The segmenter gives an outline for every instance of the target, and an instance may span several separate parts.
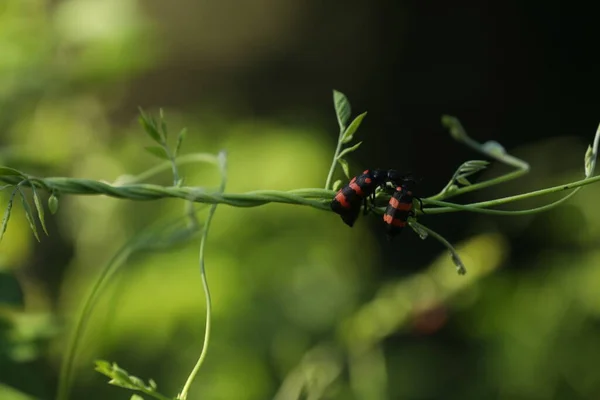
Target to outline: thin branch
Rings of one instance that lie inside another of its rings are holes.
[[[206,322],[204,339],[201,353],[196,363],[186,381],[178,399],[186,400],[188,395],[189,390],[203,363],[206,357],[210,338],[211,326],[211,313],[212,305],[210,292],[205,267],[205,247],[210,227],[218,204],[214,203],[210,209],[205,224],[201,240],[199,252],[199,258],[201,278],[205,295],[206,307]],[[222,151],[219,155],[219,168],[221,176],[221,183],[218,191],[223,194],[227,182],[226,159],[226,154]]]
[[[426,209],[426,214],[438,214],[459,211],[467,211],[491,214],[514,215],[521,215],[544,211],[561,203],[572,196],[572,194],[551,204],[528,210],[515,211],[487,210],[486,208],[526,199],[581,187],[595,182],[600,181],[600,176],[597,176],[561,185],[522,194],[481,202],[462,205],[429,199],[423,199],[424,204],[431,204],[443,207]]]

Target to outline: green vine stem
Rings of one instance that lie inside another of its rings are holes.
[[[453,116],[442,116],[442,124],[449,129],[451,136],[457,141],[488,157],[509,166],[517,169],[514,171],[496,178],[462,187],[451,190],[454,182],[450,181],[438,194],[429,198],[432,200],[440,200],[503,183],[517,178],[529,172],[530,168],[529,164],[525,161],[506,153],[505,149],[498,142],[490,141],[482,144],[469,137],[459,120]]]
[[[159,227],[145,229],[142,234],[137,235],[128,241],[109,261],[102,270],[84,299],[83,304],[75,319],[72,331],[67,342],[65,354],[61,366],[57,391],[57,400],[67,400],[73,377],[73,369],[76,355],[79,349],[84,332],[100,294],[120,268],[129,258],[133,254],[140,251],[165,247],[187,240],[194,235],[199,228],[196,218],[198,208],[190,207],[185,215]],[[125,176],[117,179],[117,181],[137,182],[145,180],[165,171],[176,169],[175,164],[180,165],[188,163],[206,163],[219,165],[219,156],[208,153],[195,153],[180,157],[176,160],[168,160],[155,167],[143,172],[136,176]],[[46,185],[41,182],[34,182],[34,185],[48,189]],[[179,178],[174,174],[174,183]],[[185,224],[184,219],[192,223]],[[26,177],[23,173],[17,176]]]
[[[459,255],[452,245],[444,238],[439,234],[431,229],[417,222],[413,219],[409,219],[408,224],[417,232],[421,231],[434,238],[444,245],[450,252],[454,263],[457,269],[457,272],[461,275],[465,275],[467,271]]]
[[[423,199],[423,203],[437,205],[442,207],[426,209],[426,214],[438,214],[459,211],[466,211],[491,214],[510,215],[523,215],[530,214],[547,210],[563,202],[572,196],[573,192],[564,198],[545,206],[527,210],[506,211],[500,210],[488,210],[487,208],[544,195],[582,187],[586,185],[600,181],[600,175],[595,177],[583,179],[578,181],[526,193],[492,200],[462,205],[429,199]]]
[[[73,377],[73,369],[76,355],[79,349],[89,320],[102,291],[125,263],[134,253],[153,251],[170,248],[171,246],[185,242],[195,236],[199,227],[191,227],[186,222],[188,215],[183,215],[173,220],[146,228],[142,233],[132,238],[118,250],[116,254],[107,262],[83,301],[81,308],[77,314],[67,344],[60,371],[56,400],[67,400]],[[198,212],[202,205],[193,211]]]
[[[154,251],[167,248],[179,243],[185,242],[194,237],[200,227],[185,222],[191,217],[188,213],[168,222],[149,227],[140,234],[132,238],[118,250],[116,254],[105,264],[83,301],[81,308],[75,318],[74,324],[68,340],[60,371],[56,400],[67,400],[73,377],[73,369],[76,355],[80,347],[86,327],[102,291],[125,263],[133,254],[143,251]],[[202,206],[194,208],[194,213],[198,212]]]
[[[300,189],[288,191],[264,190],[251,191],[243,194],[209,193],[204,188],[194,187],[178,187],[172,186],[168,187],[152,184],[111,185],[105,182],[86,179],[56,177],[44,178],[29,177],[27,182],[21,184],[25,187],[32,186],[56,193],[78,195],[105,195],[116,198],[134,200],[153,200],[169,198],[179,198],[199,203],[218,204],[225,204],[240,207],[254,207],[273,202],[280,203],[307,205],[319,209],[328,210],[329,206],[325,202],[311,199],[330,199],[335,192],[324,189]],[[1,175],[0,181],[16,185],[24,180],[20,176],[12,175]]]
[[[342,148],[343,144],[341,140],[338,140],[337,146],[334,153],[333,160],[328,173],[326,181],[325,188],[326,190],[331,188],[332,186],[332,181],[335,170],[338,162],[338,158]],[[343,133],[343,130],[340,130],[340,137]]]
[[[205,247],[210,227],[218,204],[214,203],[210,209],[204,227],[199,250],[199,259],[201,278],[205,295],[206,307],[206,317],[205,334],[201,353],[196,363],[187,379],[181,392],[177,399],[186,400],[188,395],[189,390],[203,363],[206,357],[210,338],[211,326],[211,311],[212,307],[211,298],[205,267]],[[224,192],[227,180],[226,161],[226,157],[225,152],[221,152],[218,157],[221,182],[219,189],[220,194]]]
[[[330,210],[329,203],[336,192],[331,190],[312,188],[297,189],[288,191],[260,190],[237,194],[233,193],[208,193],[201,188],[193,187],[167,187],[151,184],[139,184],[114,186],[104,182],[85,179],[53,177],[55,178],[31,178],[21,185],[25,187],[33,185],[38,188],[63,194],[86,195],[105,195],[122,199],[137,200],[152,200],[168,198],[180,198],[199,203],[216,204],[224,204],[237,207],[255,207],[270,203],[279,203],[303,205],[326,211]],[[442,206],[438,208],[427,208],[427,214],[437,214],[460,211],[466,211],[488,213],[513,214],[518,211],[484,210],[487,208],[525,199],[577,188],[600,181],[600,176],[588,178],[527,193],[481,202],[463,205],[435,200],[435,196],[431,198],[423,198],[423,203]],[[18,184],[23,180],[20,176],[0,176],[0,181],[12,184]]]

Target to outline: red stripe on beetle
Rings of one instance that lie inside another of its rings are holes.
[[[364,197],[364,192],[363,192],[361,187],[355,182],[350,182],[349,187],[356,192],[357,195],[362,197],[363,195]]]
[[[401,211],[410,211],[413,207],[412,203],[400,203],[395,197],[391,197],[388,205],[395,209]]]
[[[393,216],[386,214],[385,216],[384,214],[383,220],[388,224],[397,227],[405,227],[406,223],[407,222],[393,217]]]
[[[335,199],[335,200],[339,202],[343,208],[349,209],[351,208],[350,204],[346,198],[346,196],[340,191],[336,194]]]

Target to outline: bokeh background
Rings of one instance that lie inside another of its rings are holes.
[[[468,202],[520,193],[583,178],[583,156],[600,120],[597,77],[600,65],[590,55],[597,51],[596,15],[580,8],[566,8],[558,1],[538,2],[296,1],[0,0],[0,163],[40,176],[68,176],[113,181],[120,176],[142,172],[159,162],[141,149],[150,143],[137,124],[138,106],[154,112],[163,107],[171,130],[189,129],[182,153],[228,151],[230,192],[323,187],[338,133],[330,92],[335,88],[349,96],[354,113],[369,112],[358,134],[364,145],[350,158],[352,173],[370,166],[412,171],[422,177],[421,196],[436,194],[463,161],[482,157],[455,143],[439,123],[442,113],[456,115],[477,141],[495,140],[531,163],[532,173],[517,181],[458,199]],[[271,205],[246,209],[218,207],[205,257],[214,301],[213,329],[208,357],[190,393],[190,399],[596,399],[600,397],[600,231],[599,186],[592,184],[562,207],[533,216],[501,217],[460,213],[425,217],[420,221],[441,233],[457,246],[471,272],[465,277],[456,276],[446,253],[435,240],[421,240],[410,230],[388,244],[378,218],[363,218],[351,230],[335,215],[299,206]],[[63,196],[58,214],[47,218],[50,236],[36,242],[17,203],[0,251],[0,399],[53,399],[70,324],[95,278],[130,239],[184,213],[184,202],[172,200],[138,203],[97,196]],[[162,392],[175,397],[201,350],[205,308],[198,270],[198,237],[184,245],[143,250],[126,259],[93,313],[77,362],[72,399],[129,399],[127,390],[107,385],[105,377],[93,371],[93,360],[107,358],[142,378],[154,378]],[[188,183],[215,189],[220,181],[215,167],[200,164],[181,168]],[[512,210],[545,204],[556,196],[515,204]],[[481,178],[506,172],[494,164]],[[165,173],[151,182],[169,185],[170,177]]]

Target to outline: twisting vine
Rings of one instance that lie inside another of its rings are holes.
[[[346,96],[335,90],[333,96],[339,129],[338,139],[331,166],[328,172],[324,189],[306,188],[287,191],[259,190],[237,194],[224,192],[226,181],[226,159],[224,153],[216,155],[202,153],[179,156],[179,152],[186,133],[185,129],[179,132],[174,148],[169,147],[167,126],[161,110],[158,120],[141,111],[140,124],[156,145],[145,148],[165,162],[134,177],[124,176],[111,183],[86,179],[55,177],[35,177],[13,168],[0,165],[0,190],[13,188],[0,227],[0,241],[6,231],[15,197],[20,197],[29,225],[35,237],[39,239],[34,213],[23,188],[31,189],[35,211],[44,233],[48,234],[45,223],[44,209],[38,190],[49,192],[48,207],[52,214],[57,212],[59,195],[105,195],[122,199],[147,201],[168,198],[179,198],[189,201],[184,217],[171,223],[160,230],[168,234],[152,235],[141,235],[128,243],[106,266],[94,284],[75,323],[72,336],[62,365],[57,398],[67,400],[73,374],[73,365],[80,339],[100,292],[131,253],[147,247],[171,244],[192,238],[202,228],[197,219],[194,203],[212,204],[203,228],[199,254],[201,278],[207,304],[205,334],[200,356],[176,400],[186,400],[192,383],[206,357],[210,335],[211,301],[204,260],[204,252],[209,229],[217,205],[222,204],[237,207],[254,207],[272,203],[279,203],[308,206],[319,210],[330,211],[329,203],[342,183],[341,179],[332,184],[338,164],[349,180],[350,168],[345,156],[358,149],[362,142],[350,145],[366,113],[360,114],[350,122],[351,108]],[[436,195],[422,199],[427,215],[464,211],[503,215],[526,215],[548,210],[564,202],[586,185],[600,181],[600,176],[593,176],[600,143],[600,125],[597,131],[592,145],[588,147],[584,162],[584,179],[523,194],[468,204],[458,204],[444,201],[452,197],[507,182],[529,172],[529,163],[509,154],[498,142],[490,141],[482,144],[469,137],[458,120],[450,116],[443,116],[442,121],[454,139],[488,158],[511,167],[513,171],[499,177],[472,184],[469,178],[488,167],[489,161],[471,160],[464,163],[454,173],[446,186]],[[150,379],[147,383],[124,370],[114,363],[98,361],[95,369],[112,379],[108,383],[144,393],[160,400],[174,399],[158,392],[156,383]],[[198,187],[183,186],[184,180],[179,174],[178,165],[192,162],[204,162],[219,166],[221,184],[217,192]],[[575,189],[562,199],[537,208],[513,211],[490,209],[503,204],[571,189]],[[459,273],[464,274],[466,270],[458,254],[447,240],[412,217],[408,225],[422,238],[433,237],[448,248]],[[172,169],[173,185],[166,187],[142,182],[167,169]],[[376,197],[387,200],[390,196],[380,191]],[[381,207],[375,210],[382,214]]]

